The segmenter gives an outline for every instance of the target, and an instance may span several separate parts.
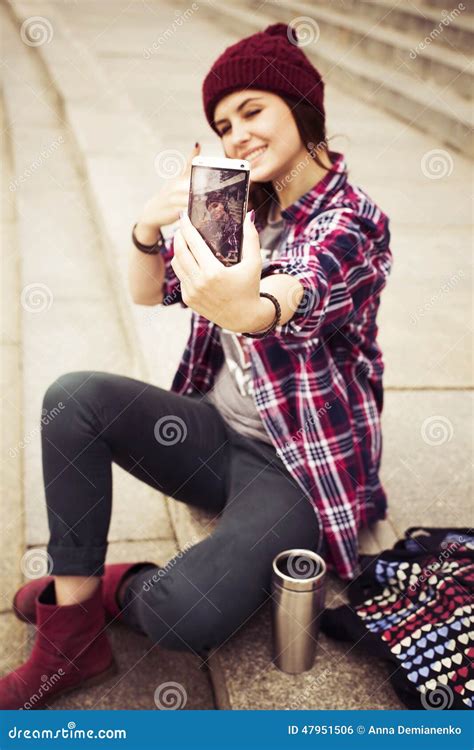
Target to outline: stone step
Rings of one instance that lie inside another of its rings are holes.
[[[36,52],[21,44],[11,22],[11,32],[6,47],[7,59],[13,61],[5,77],[5,98],[10,117],[10,130],[14,159],[14,193],[18,214],[18,244],[21,260],[21,285],[25,298],[21,313],[21,339],[23,368],[22,401],[24,445],[15,452],[23,456],[26,522],[26,541],[29,546],[45,543],[48,535],[42,483],[41,455],[38,424],[43,394],[50,383],[66,370],[102,370],[130,376],[140,376],[140,364],[130,345],[130,336],[125,333],[120,307],[117,303],[117,274],[111,275],[83,173],[76,168],[77,144],[60,108],[55,107],[56,92],[48,86],[48,80],[35,60]],[[164,497],[114,464],[113,468],[114,510],[109,539],[168,538],[172,533]],[[134,501],[134,525],[130,528],[130,499]],[[61,372],[57,364],[57,351],[61,351]],[[40,167],[32,168],[36,158],[42,161]],[[39,94],[47,90],[48,104]],[[17,85],[28,80],[28,87]],[[57,208],[51,215],[51,205]]]
[[[414,5],[424,10],[425,8],[432,9],[442,9],[446,8],[446,4],[445,0],[415,0]],[[458,7],[458,5],[465,5],[467,11],[463,11],[464,13],[467,12],[470,16],[472,13],[472,9],[470,3],[455,4],[453,7]],[[401,4],[405,6],[411,4],[412,0],[401,0]]]
[[[379,30],[363,38],[365,24],[359,20],[347,20],[340,14],[320,7],[316,14],[313,7],[304,3],[297,3],[290,6],[286,4],[270,7],[264,7],[261,13],[249,13],[245,9],[226,5],[219,5],[219,24],[243,36],[253,33],[276,21],[291,22],[297,11],[310,19],[307,39],[318,40],[304,46],[305,53],[321,71],[326,81],[353,94],[355,90],[367,103],[374,103],[407,122],[433,135],[442,141],[467,154],[474,154],[472,135],[472,107],[459,90],[472,91],[471,74],[467,70],[461,73],[456,65],[439,66],[433,51],[426,53],[418,65],[436,68],[438,77],[446,76],[444,83],[424,78],[410,67],[420,56],[413,61],[408,59],[411,47],[405,35],[389,30]],[[400,54],[405,57],[396,62],[395,57]]]
[[[177,364],[180,350],[184,344],[186,325],[176,326],[180,311],[169,308],[160,310],[159,325],[148,309],[132,303],[128,287],[128,262],[131,245],[130,233],[138,212],[152,193],[158,189],[164,178],[156,172],[154,156],[166,151],[159,129],[153,128],[136,113],[127,94],[114,85],[90,52],[76,37],[74,29],[65,23],[58,5],[46,5],[47,17],[54,27],[54,45],[45,44],[36,48],[60,100],[71,141],[80,157],[84,188],[87,192],[92,215],[101,239],[128,346],[133,355],[136,370],[156,385],[168,386]],[[161,357],[157,368],[155,338],[157,329],[163,331],[173,350],[164,363]],[[20,22],[37,13],[34,1],[12,4]],[[83,18],[83,8],[70,6]],[[91,108],[90,101],[101,103]]]
[[[19,20],[2,7],[4,35],[4,142],[9,170],[2,171],[3,225],[6,252],[2,254],[2,286],[6,316],[2,331],[2,443],[3,450],[1,515],[2,519],[1,545],[4,557],[1,580],[0,623],[2,642],[0,672],[6,673],[24,659],[29,649],[23,626],[10,614],[12,596],[20,582],[22,554],[32,549],[41,551],[48,537],[41,463],[40,430],[41,402],[47,386],[63,372],[81,369],[100,370],[144,378],[139,358],[135,358],[118,303],[117,274],[111,275],[91,198],[80,151],[65,116],[62,98],[45,72],[37,51],[20,42]],[[119,656],[119,677],[111,680],[108,690],[97,688],[89,697],[97,706],[117,708],[154,708],[154,690],[162,684],[178,679],[186,687],[188,708],[214,708],[208,677],[194,655],[157,654],[149,658],[150,644],[144,639],[132,640],[124,630],[113,634],[114,647]],[[176,551],[175,539],[168,515],[165,497],[113,464],[114,510],[110,533],[109,561],[116,559],[139,559],[144,555],[163,563]],[[54,707],[91,707],[89,699],[78,693]],[[122,540],[136,540],[135,546]],[[145,671],[141,663],[147,655]]]
[[[370,25],[365,17],[356,16],[327,7],[319,7],[316,14],[313,5],[307,2],[287,2],[275,6],[275,12],[285,21],[297,11],[305,18],[311,18],[318,24],[308,28],[306,20],[302,22],[303,44],[309,47],[317,47],[320,41],[338,44],[342,49],[345,60],[350,59],[351,51],[356,49],[378,64],[382,64],[388,68],[394,68],[413,78],[437,85],[442,89],[448,87],[455,93],[466,99],[473,99],[473,85],[472,59],[453,48],[439,50],[435,45],[420,46],[420,37],[408,31],[383,26],[376,22]],[[294,28],[298,30],[298,18],[294,22]]]
[[[440,55],[449,50],[471,56],[474,45],[474,37],[473,18],[467,2],[451,6],[447,9],[444,0],[432,5],[422,2],[412,1],[394,3],[393,0],[322,0],[318,4],[349,15],[353,18],[361,19],[376,25],[390,28],[417,38],[417,44],[424,41],[428,45],[441,46]]]
[[[0,470],[0,502],[2,565],[0,569],[0,613],[9,612],[11,606],[8,594],[10,587],[17,587],[21,579],[21,570],[18,563],[25,549],[24,516],[24,505],[21,464],[12,449],[20,443],[23,437],[21,413],[21,354],[20,331],[20,274],[18,249],[16,243],[16,214],[14,197],[10,187],[14,172],[11,142],[5,135],[9,129],[3,91],[0,106],[0,125],[3,135],[1,149],[2,168],[0,175],[1,199],[1,243],[2,249],[0,261],[1,330],[0,353],[0,420],[0,448],[2,459]],[[1,642],[5,642],[6,633],[3,628],[7,628],[11,634],[13,629],[9,615],[6,614],[0,637]]]

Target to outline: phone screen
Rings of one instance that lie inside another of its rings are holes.
[[[191,221],[218,259],[227,267],[240,262],[243,236],[243,223],[247,208],[249,181],[249,170],[227,169],[217,167],[192,165],[191,173],[188,213]]]

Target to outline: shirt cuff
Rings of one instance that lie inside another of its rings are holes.
[[[324,276],[318,275],[317,264],[306,259],[293,258],[289,259],[280,258],[273,261],[262,271],[262,278],[278,273],[292,276],[302,284],[304,291],[301,301],[297,305],[296,300],[300,293],[299,287],[295,284],[294,294],[290,291],[287,300],[292,308],[292,295],[295,299],[295,311],[292,317],[285,323],[276,326],[269,336],[275,336],[290,344],[297,345],[318,335],[319,329],[325,317],[324,306],[328,290],[328,284]]]

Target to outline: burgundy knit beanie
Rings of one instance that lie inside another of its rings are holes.
[[[215,108],[220,99],[234,91],[242,89],[260,89],[287,96],[312,104],[324,116],[324,85],[321,75],[298,46],[294,43],[295,33],[291,26],[281,23],[277,23],[228,47],[218,58],[205,78],[202,89],[205,114],[210,126],[217,132],[213,121]]]

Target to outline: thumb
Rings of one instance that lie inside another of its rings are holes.
[[[201,148],[200,143],[196,142],[192,150],[187,162],[182,176],[189,175],[191,174],[192,159],[200,154]]]
[[[258,232],[252,219],[255,214],[255,211],[251,211],[246,214],[243,226],[242,260],[244,262],[254,262],[257,260],[261,263],[260,242]]]

